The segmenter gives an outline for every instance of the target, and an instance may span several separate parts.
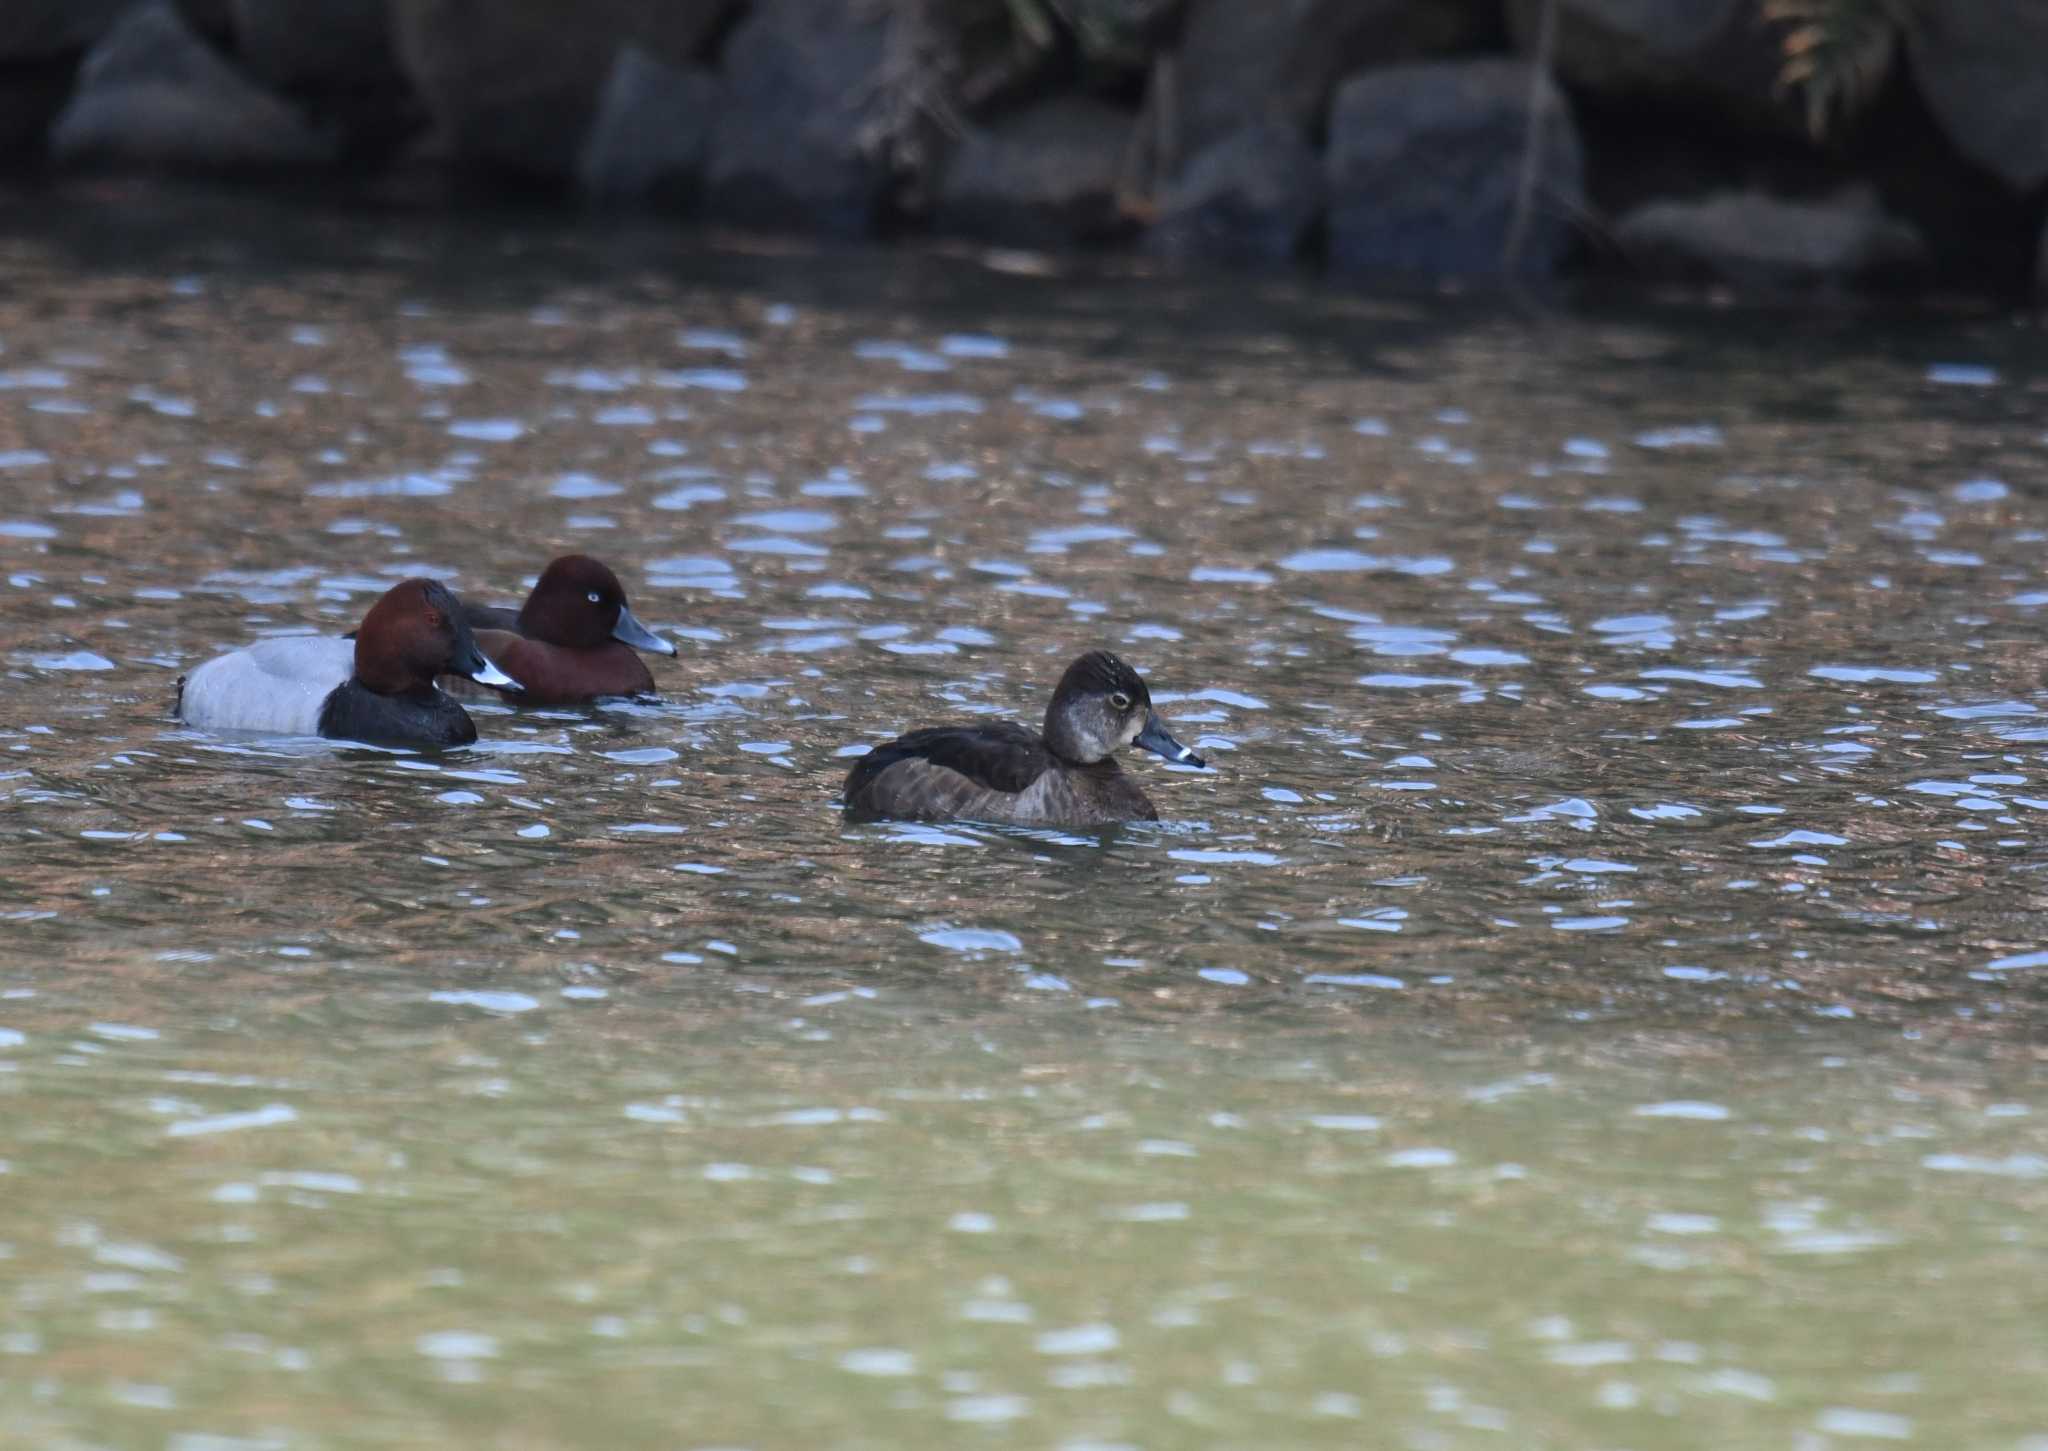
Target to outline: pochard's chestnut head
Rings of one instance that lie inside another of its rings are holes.
[[[483,655],[455,597],[440,581],[412,577],[392,587],[373,606],[357,630],[354,649],[354,677],[375,694],[396,695],[432,690],[437,675],[460,675],[499,689],[518,689],[518,684]]]

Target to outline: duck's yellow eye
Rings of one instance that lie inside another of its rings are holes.
[[[1132,701],[1130,696],[1123,692],[1117,692],[1111,695],[1111,703],[1117,711],[1126,711],[1131,707]]]

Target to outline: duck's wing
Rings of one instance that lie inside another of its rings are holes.
[[[881,745],[855,763],[843,790],[849,816],[859,821],[887,817],[928,820],[967,815],[984,815],[992,800],[1025,792],[1057,763],[1034,731],[1013,723],[920,729]]]
[[[460,603],[462,616],[472,631],[495,630],[517,633],[519,611],[516,606],[495,606],[475,604],[465,600]]]

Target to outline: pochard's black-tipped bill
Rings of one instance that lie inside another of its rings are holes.
[[[672,656],[677,655],[677,647],[671,642],[656,635],[646,627],[631,613],[630,609],[622,606],[613,631],[613,637],[636,649]]]
[[[1170,761],[1205,769],[1207,761],[1173,738],[1155,712],[1149,716],[1144,728],[1135,739],[1134,745],[1155,753]]]
[[[460,658],[463,652],[459,651],[457,672],[483,685],[516,691],[523,689],[519,681],[508,675],[478,649],[472,641],[466,648],[467,659]]]

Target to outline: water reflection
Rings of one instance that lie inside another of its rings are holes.
[[[32,1026],[6,1047],[15,1087],[70,1112],[31,1125],[10,1168],[14,1318],[15,1426],[318,1439],[356,1427],[367,1382],[395,1427],[520,1425],[575,1444],[667,1445],[680,1415],[736,1445],[851,1432],[935,1441],[951,1421],[1008,1421],[1051,1443],[1194,1444],[1216,1435],[1356,1446],[1368,1419],[1388,1444],[1465,1445],[1474,1438],[1621,1435],[1649,1444],[1717,1444],[1881,1424],[1928,1444],[2032,1444],[2040,1357],[2027,1286],[2040,1264],[2041,1112],[1988,1075],[1913,1059],[1862,1065],[1788,1040],[1730,1057],[1704,1036],[1603,1055],[1523,1037],[1514,1056],[1346,1037],[1192,1014],[1146,1028],[961,1009],[937,1038],[891,984],[776,998],[772,1019],[701,981],[622,1004],[617,992],[432,991],[375,979],[342,993],[259,996],[237,1021],[96,1025],[82,1037],[44,995],[5,1005]],[[84,1145],[117,1149],[98,1183],[148,1176],[147,1194],[79,1197]],[[362,1051],[308,1058],[292,1041],[340,1032]],[[1912,1284],[1912,1334],[1872,1324]],[[1010,941],[954,938],[939,952],[1012,956]]]
[[[16,288],[0,299],[0,835],[0,1093],[9,1103],[0,1250],[11,1268],[0,1417],[35,1443],[313,1444],[349,1439],[370,1404],[389,1440],[508,1437],[603,1445],[939,1444],[974,1424],[1051,1445],[1800,1444],[1875,1438],[2014,1447],[2039,1437],[2042,1098],[2028,1073],[2043,1014],[2042,530],[2025,341],[1969,325],[1758,339],[1757,319],[1550,320],[1197,282],[996,277],[960,258],[667,256],[368,223],[303,238],[300,254],[110,261],[60,229],[0,240]],[[663,699],[553,712],[478,705],[479,747],[438,757],[205,735],[169,719],[177,673],[258,635],[346,628],[391,580],[422,572],[508,599],[563,548],[605,555],[681,658],[655,662]],[[852,753],[920,720],[1037,712],[1059,663],[1094,644],[1143,660],[1210,773],[1134,762],[1167,820],[1094,834],[841,822],[832,799]]]

